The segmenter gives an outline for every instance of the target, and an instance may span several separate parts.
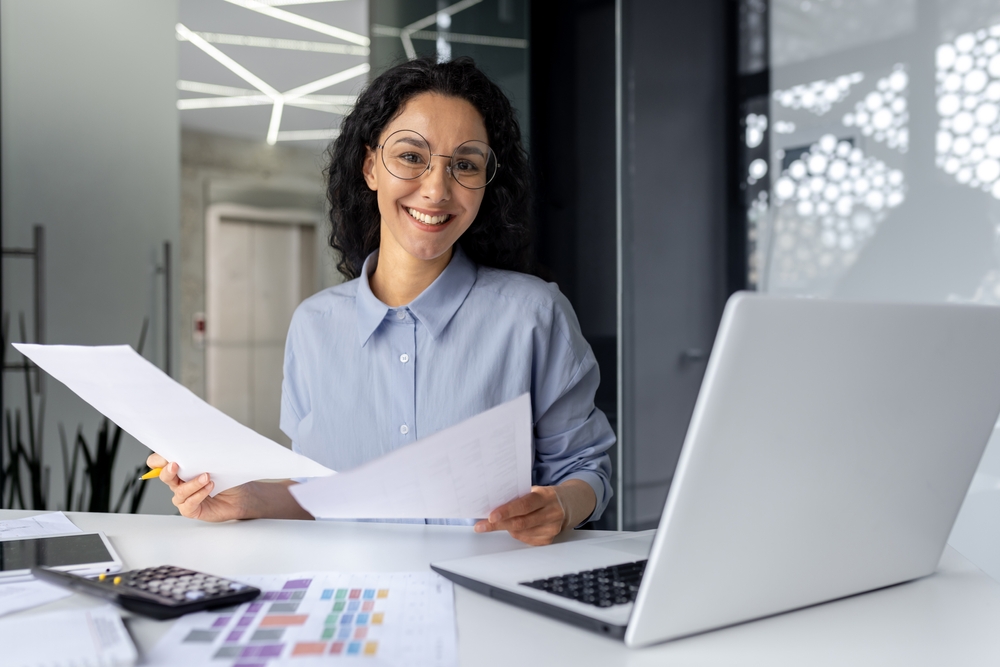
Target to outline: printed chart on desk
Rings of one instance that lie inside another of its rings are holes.
[[[314,573],[275,576],[269,575],[231,577],[262,589],[262,595],[255,601],[227,609],[193,614],[180,618],[150,653],[143,664],[227,667],[276,667],[282,664],[303,667],[314,664],[355,663],[370,665],[419,665],[455,667],[457,659],[453,588],[450,582],[433,573]]]

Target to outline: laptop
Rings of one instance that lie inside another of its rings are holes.
[[[859,303],[738,293],[727,303],[657,530],[558,543],[549,546],[433,563],[433,570],[471,590],[610,636],[636,647],[688,636],[919,578],[933,572],[1000,411],[1000,308],[973,305]]]

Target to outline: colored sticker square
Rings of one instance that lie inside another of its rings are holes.
[[[279,657],[284,647],[284,644],[273,644],[259,647],[259,657]]]
[[[335,602],[332,610],[335,612],[339,612],[344,610],[345,606],[345,601],[342,600],[340,601]]]
[[[278,593],[273,591],[269,591],[263,593],[260,598],[260,599],[265,601],[269,601],[277,599]]]
[[[268,613],[293,613],[297,611],[299,606],[299,602],[277,602],[271,604]]]
[[[363,603],[362,607],[362,611],[369,612],[373,610],[375,602],[372,600],[368,600]]]
[[[278,593],[275,599],[281,601],[288,601],[291,597],[291,591],[283,591]]]
[[[213,655],[213,659],[235,658],[238,657],[242,649],[240,646],[223,646]]]
[[[245,616],[241,617],[237,623],[237,627],[244,628],[252,624],[254,617],[252,616]]]
[[[241,638],[244,631],[236,630],[229,633],[225,641],[228,643],[238,642]]]
[[[349,598],[353,599],[357,599],[360,598],[361,593],[361,589],[351,589],[349,594]]]
[[[348,593],[347,589],[338,589],[335,595],[336,600],[337,599],[342,599],[346,598]]]
[[[221,616],[214,621],[211,627],[216,628],[222,628],[229,624],[232,619],[232,616]]]
[[[374,589],[365,589],[363,594],[363,598],[366,599],[374,599],[376,592]]]
[[[304,597],[306,592],[302,590],[299,590],[292,592],[290,600],[302,600]]]
[[[352,624],[354,619],[354,614],[346,613],[341,616],[340,623],[343,625],[348,625]]]
[[[377,598],[382,599],[387,598],[389,593],[389,589],[379,589],[377,593]]]
[[[286,628],[269,628],[267,629],[257,629],[250,638],[249,641],[258,642],[268,641],[269,642],[280,640]]]
[[[245,646],[239,657],[247,658],[245,657],[257,657],[258,653],[260,647],[256,646]]]
[[[210,643],[214,641],[219,634],[219,630],[193,629],[183,638],[183,643]]]
[[[334,613],[327,616],[324,623],[326,625],[336,625],[337,621],[339,617],[339,614]]]
[[[285,583],[282,590],[306,589],[310,586],[312,579],[300,579],[298,580],[290,580]]]
[[[351,633],[351,628],[348,626],[343,626],[338,630],[337,640],[346,640],[350,639]]]
[[[304,625],[308,617],[307,615],[275,615],[273,616],[265,616],[261,621],[259,627],[274,627],[297,626]]]
[[[324,589],[321,595],[321,600],[328,600],[332,599],[334,593],[334,589]]]
[[[348,605],[347,610],[353,612],[358,610],[360,605],[360,600],[351,600]]]
[[[343,652],[344,646],[344,642],[336,641],[338,642],[334,642],[331,646],[330,653],[335,655],[339,655]]]
[[[356,617],[356,625],[364,625],[368,623],[369,615],[366,613],[359,613]]]
[[[384,612],[377,612],[373,614],[372,613],[371,622],[374,625],[378,625],[383,624]]]
[[[378,647],[378,641],[370,641],[365,644],[364,653],[367,656],[372,656],[376,655]]]
[[[335,627],[328,627],[323,630],[321,637],[324,640],[328,640],[333,638],[335,633]]]
[[[321,655],[325,653],[326,645],[324,642],[298,642],[293,649],[292,656],[315,655]]]
[[[354,634],[354,639],[364,639],[367,637],[368,627],[356,627]]]
[[[361,642],[351,642],[348,646],[347,651],[348,655],[355,655],[359,654],[361,646]]]
[[[263,604],[259,602],[254,602],[249,605],[247,609],[247,614],[259,612],[263,608]]]

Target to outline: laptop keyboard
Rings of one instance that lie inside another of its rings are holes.
[[[634,602],[648,560],[639,561],[527,582],[519,582],[523,585],[599,607],[607,607]]]

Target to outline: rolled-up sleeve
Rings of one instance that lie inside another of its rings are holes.
[[[584,338],[571,307],[562,295],[558,294],[553,306],[552,330],[536,338],[536,365],[533,384],[534,444],[535,448],[534,483],[540,485],[554,485],[570,479],[582,479],[593,488],[597,500],[595,510],[585,522],[600,519],[612,496],[610,459],[606,452],[615,443],[615,435],[604,413],[595,407],[594,399],[600,380],[600,372],[591,348]]]

